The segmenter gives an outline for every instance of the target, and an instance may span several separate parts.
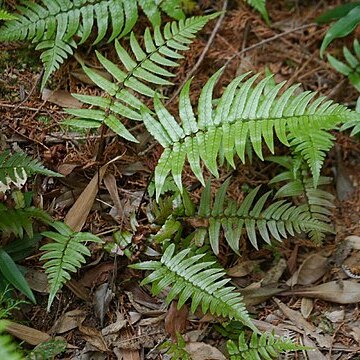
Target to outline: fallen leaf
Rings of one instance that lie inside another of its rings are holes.
[[[301,313],[304,318],[307,319],[310,315],[312,311],[314,306],[314,302],[312,299],[304,297],[304,298],[301,299]]]
[[[253,270],[264,260],[247,260],[245,261],[240,261],[239,263],[232,267],[227,270],[228,275],[231,277],[241,277],[246,276],[251,273],[253,272]]]
[[[45,88],[42,93],[42,100],[55,104],[61,107],[74,108],[80,108],[82,107],[82,103],[78,100],[73,97],[70,92],[62,90],[52,90]]]
[[[72,163],[64,163],[59,165],[57,171],[61,174],[65,176],[66,176],[72,173],[72,172],[76,167],[80,166],[80,164]]]
[[[308,285],[312,284],[318,280],[329,270],[328,263],[328,259],[325,257],[318,254],[310,254],[304,261],[299,268],[297,272],[295,272],[293,276],[288,280],[287,285],[292,286],[297,284],[304,285]]]
[[[98,349],[103,352],[106,352],[110,350],[107,347],[106,343],[100,331],[94,328],[89,327],[79,324],[79,330],[82,334],[83,339],[90,343],[90,344]]]
[[[190,355],[192,360],[226,360],[226,358],[219,350],[214,347],[202,342],[192,342],[187,344],[185,348],[185,349],[189,354]]]
[[[121,223],[123,219],[124,215],[123,206],[120,199],[117,186],[116,180],[114,175],[112,174],[107,174],[104,178],[104,183],[110,195],[114,205],[116,209],[116,214],[112,217],[119,223]]]
[[[75,309],[64,314],[56,321],[52,327],[49,332],[52,334],[61,334],[69,331],[76,328],[85,320],[86,314],[83,310],[77,309]]]
[[[25,275],[25,277],[31,289],[44,294],[48,294],[50,292],[49,287],[47,276],[44,272],[38,271],[32,269],[28,269]]]
[[[86,271],[84,275],[79,281],[82,285],[86,287],[91,288],[107,280],[109,273],[113,271],[116,265],[112,262],[108,262],[106,263],[102,263]]]
[[[103,326],[104,318],[109,309],[109,307],[110,303],[114,296],[114,294],[110,288],[108,283],[103,283],[105,284],[100,285],[95,292],[94,297],[94,301],[93,299],[95,313],[98,317],[100,320],[101,326]]]
[[[22,340],[31,345],[35,346],[39,344],[49,340],[51,338],[49,334],[24,325],[18,324],[14,322],[8,321],[6,321],[6,331],[15,337]]]
[[[243,301],[246,305],[247,306],[251,306],[259,304],[264,302],[275,295],[276,295],[282,292],[283,290],[277,287],[278,284],[274,284],[263,287],[259,286],[260,287],[252,288],[247,288],[241,289],[240,293],[243,297]]]
[[[177,301],[172,301],[165,318],[165,328],[166,332],[167,332],[175,342],[177,338],[177,333],[183,333],[186,328],[187,323],[187,319],[189,311],[187,306],[185,304],[181,309],[177,309]]]
[[[325,312],[324,314],[328,320],[329,319],[332,322],[334,323],[341,322],[344,320],[345,315],[345,311],[343,309],[341,310],[337,310],[329,312]]]
[[[304,339],[303,344],[305,346],[312,348],[311,350],[306,350],[306,354],[307,354],[309,360],[327,360],[327,358],[317,349],[316,345],[308,336],[304,335],[303,338]]]
[[[117,360],[140,360],[140,355],[138,350],[132,350],[124,349],[114,348],[114,352],[117,357]]]
[[[101,330],[102,335],[105,336],[111,334],[117,333],[118,332],[127,324],[127,320],[125,320],[123,315],[119,312],[117,310],[116,315],[117,317],[116,322],[109,325]]]
[[[305,288],[289,291],[284,292],[280,295],[295,295],[308,297],[321,299],[323,300],[341,304],[347,304],[356,303],[360,302],[360,283],[350,280],[346,280],[341,282],[334,281],[322,284],[317,286]]]
[[[269,271],[267,271],[262,281],[262,286],[278,283],[282,275],[286,269],[287,267],[287,263],[285,259],[281,258]]]
[[[356,250],[360,250],[360,236],[352,235],[347,237],[343,240],[348,242],[352,249]]]

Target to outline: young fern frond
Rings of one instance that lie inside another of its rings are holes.
[[[50,286],[50,290],[47,309],[49,311],[56,294],[62,287],[65,282],[71,279],[70,272],[76,272],[85,261],[84,255],[90,256],[90,252],[87,247],[82,243],[87,242],[101,242],[101,239],[90,233],[73,232],[66,224],[60,222],[56,222],[51,225],[58,231],[56,232],[47,231],[42,233],[42,235],[55,241],[44,245],[39,249],[46,252],[41,256],[40,261],[45,261],[43,266],[47,275]]]
[[[134,120],[142,120],[140,109],[145,106],[134,94],[134,92],[152,98],[155,92],[152,86],[173,85],[168,79],[174,76],[167,68],[178,67],[177,61],[184,57],[177,52],[188,50],[188,45],[192,43],[196,33],[202,29],[208,21],[219,15],[215,14],[191,18],[177,22],[167,23],[162,32],[159,26],[155,26],[153,35],[148,27],[144,34],[144,48],[141,47],[133,32],[130,36],[130,45],[132,54],[128,53],[119,42],[115,40],[115,48],[119,59],[122,64],[122,69],[99,53],[96,53],[99,61],[105,69],[115,80],[111,82],[83,64],[83,69],[92,81],[110,96],[106,97],[72,94],[75,98],[84,103],[98,107],[95,109],[67,109],[68,113],[77,117],[77,119],[64,121],[68,125],[90,128],[97,128],[104,124],[120,136],[131,141],[138,142],[119,120],[118,116]]]
[[[19,209],[13,209],[9,208],[4,204],[0,203],[0,232],[7,234],[13,234],[18,237],[22,238],[25,232],[31,239],[33,236],[33,219],[41,221],[46,224],[52,224],[52,218],[43,210],[38,208],[32,207],[27,207]]]
[[[354,55],[345,45],[343,48],[343,54],[345,59],[345,63],[339,60],[333,56],[329,54],[327,56],[329,62],[335,70],[344,75],[348,77],[352,85],[360,92],[360,46],[359,41],[355,38],[353,45],[354,51]]]
[[[258,360],[264,359],[265,360],[277,359],[281,353],[291,351],[308,350],[309,348],[294,343],[290,340],[283,338],[274,336],[272,333],[264,333],[260,335],[253,333],[249,345],[246,339],[243,331],[239,337],[237,345],[233,340],[228,340],[227,345],[227,349],[230,356],[230,360],[247,360],[251,359]]]
[[[319,177],[318,184],[320,188],[315,188],[313,182],[306,165],[302,162],[301,158],[279,157],[270,157],[269,160],[279,164],[287,170],[275,176],[268,184],[273,184],[281,182],[287,182],[275,193],[275,198],[297,197],[301,199],[303,210],[309,218],[322,223],[322,229],[313,229],[308,232],[308,235],[315,243],[320,244],[325,236],[326,232],[333,234],[334,230],[331,224],[332,209],[335,208],[334,202],[335,198],[332,194],[322,189],[321,186],[325,186],[331,183],[331,178],[322,176]]]
[[[157,295],[171,285],[171,289],[166,298],[167,304],[178,297],[178,308],[181,308],[190,297],[192,299],[191,310],[194,313],[200,304],[203,313],[209,312],[212,314],[238,320],[255,331],[257,331],[250,318],[242,301],[242,296],[238,293],[233,291],[235,287],[225,286],[231,279],[224,279],[225,271],[218,267],[214,267],[214,262],[211,261],[201,262],[201,260],[206,254],[200,254],[192,256],[187,256],[192,249],[185,249],[174,255],[175,249],[175,244],[170,244],[165,251],[160,261],[148,261],[137,264],[131,265],[132,268],[143,270],[152,270],[153,272],[142,281],[142,285],[152,283],[152,291],[154,295]]]
[[[156,198],[158,199],[167,176],[171,173],[178,188],[182,191],[181,175],[186,157],[194,174],[201,183],[205,185],[200,163],[200,159],[205,166],[215,177],[219,176],[217,158],[221,153],[230,165],[235,169],[234,156],[235,152],[245,163],[245,151],[248,140],[258,158],[263,159],[262,148],[264,142],[273,154],[274,152],[274,135],[283,145],[292,146],[304,158],[312,171],[314,184],[316,188],[325,154],[328,150],[333,138],[327,131],[335,128],[338,123],[354,120],[360,122],[360,115],[344,106],[327,101],[322,97],[312,101],[316,93],[307,91],[294,96],[297,85],[291,86],[279,96],[279,92],[286,82],[278,84],[264,94],[267,83],[271,81],[271,76],[261,80],[257,85],[253,85],[258,75],[251,77],[245,81],[246,73],[230,82],[215,107],[212,98],[213,89],[223,69],[221,69],[208,80],[199,97],[196,118],[189,97],[190,79],[181,91],[179,102],[180,125],[166,109],[156,95],[154,103],[157,120],[149,111],[142,110],[143,121],[148,130],[164,148],[155,170]]]
[[[4,21],[8,21],[17,19],[17,17],[11,14],[7,11],[5,9],[1,9],[0,7],[0,20]]]
[[[239,252],[239,243],[244,228],[252,245],[258,250],[258,242],[259,238],[270,244],[272,237],[279,241],[289,236],[294,236],[294,234],[303,232],[310,233],[314,231],[321,233],[329,231],[330,226],[321,219],[311,217],[308,210],[307,205],[295,206],[283,200],[274,202],[265,208],[265,205],[269,198],[271,191],[264,194],[256,200],[260,187],[251,190],[239,207],[234,201],[230,200],[226,201],[225,195],[229,182],[229,178],[221,187],[216,194],[212,206],[210,182],[207,185],[202,194],[197,214],[189,218],[189,222],[194,221],[197,225],[197,231],[203,231],[204,228],[207,229],[210,244],[215,254],[219,254],[219,242],[221,229],[223,229],[225,238],[231,249],[237,253]]]
[[[12,183],[17,186],[23,185],[28,177],[34,174],[42,174],[48,176],[58,177],[63,176],[45,168],[39,161],[28,156],[24,153],[20,152],[10,155],[9,151],[5,151],[0,154],[0,191],[4,192],[9,189],[9,188]]]

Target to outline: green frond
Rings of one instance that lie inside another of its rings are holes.
[[[65,282],[71,279],[70,272],[76,272],[85,261],[84,255],[90,256],[90,252],[87,247],[82,243],[87,242],[101,242],[101,240],[96,236],[90,233],[73,232],[66,224],[60,222],[56,222],[51,225],[58,231],[54,232],[47,231],[42,233],[42,235],[55,241],[44,245],[39,249],[46,252],[41,256],[40,261],[45,261],[43,266],[47,275],[50,286],[50,290],[48,304],[48,311],[49,311],[56,294],[61,288]]]
[[[4,152],[0,154],[0,191],[4,192],[9,189],[10,185],[13,184],[18,187],[26,182],[27,178],[28,177],[34,174],[42,174],[48,176],[52,176],[57,177],[62,176],[55,172],[49,170],[44,167],[39,161],[28,156],[25,153],[19,152],[11,155],[8,151],[4,151]]]
[[[155,99],[155,108],[156,118],[146,110],[142,111],[143,120],[148,130],[164,148],[155,171],[156,197],[159,198],[165,180],[170,173],[182,192],[181,173],[186,158],[194,174],[204,186],[204,182],[200,161],[216,178],[218,174],[218,159],[220,155],[235,169],[234,157],[236,153],[244,163],[247,144],[251,144],[255,154],[263,160],[263,144],[265,143],[272,154],[275,150],[274,141],[275,136],[284,146],[292,146],[306,161],[312,171],[316,188],[325,154],[331,146],[333,138],[328,132],[339,124],[348,121],[360,121],[360,115],[343,106],[321,97],[314,100],[316,93],[307,91],[294,96],[294,92],[298,85],[291,86],[280,95],[280,91],[286,82],[278,84],[265,92],[266,87],[272,77],[267,77],[254,85],[258,75],[245,79],[247,74],[242,75],[231,82],[215,106],[212,95],[213,89],[222,72],[222,68],[208,80],[199,97],[196,117],[189,98],[190,80],[182,89],[179,100],[179,113],[180,123],[167,111],[159,99]]]
[[[251,337],[250,343],[247,342],[244,331],[240,335],[237,343],[231,340],[228,340],[227,347],[231,360],[247,360],[251,359],[258,360],[264,359],[265,360],[278,359],[281,353],[292,351],[307,350],[310,348],[293,343],[291,340],[274,336],[274,334],[266,332],[260,335],[253,333]]]
[[[23,357],[16,348],[16,346],[12,339],[9,335],[4,334],[4,330],[6,329],[6,321],[0,321],[0,357],[1,359],[12,360],[21,360],[24,358]]]
[[[335,70],[348,77],[352,85],[360,92],[360,46],[359,42],[356,38],[353,43],[354,53],[352,53],[347,47],[343,46],[343,53],[345,61],[344,63],[328,53],[327,57],[329,62]]]
[[[11,14],[7,11],[4,9],[0,9],[0,20],[3,21],[15,20],[17,17]]]
[[[315,243],[320,244],[324,238],[326,233],[333,233],[334,229],[330,223],[331,221],[332,211],[335,207],[335,197],[330,193],[320,188],[331,183],[331,178],[320,176],[318,182],[319,188],[314,187],[312,178],[305,164],[299,158],[281,157],[271,157],[267,160],[274,161],[287,169],[273,178],[268,184],[274,184],[282,182],[287,182],[275,193],[275,198],[297,197],[301,202],[308,217],[322,224],[322,229],[313,229],[307,233]]]
[[[323,233],[332,229],[328,224],[324,223],[322,218],[314,217],[309,213],[307,205],[295,206],[283,200],[272,202],[268,206],[264,206],[269,202],[270,191],[257,198],[260,186],[250,191],[239,206],[234,201],[225,199],[225,196],[229,181],[228,179],[220,188],[216,194],[213,201],[211,201],[210,182],[208,182],[202,194],[197,214],[191,220],[199,224],[196,231],[201,231],[205,228],[208,232],[209,240],[212,249],[217,256],[219,252],[220,233],[223,229],[225,239],[233,251],[239,254],[239,242],[244,230],[253,246],[258,250],[258,240],[261,239],[270,244],[272,238],[280,241],[289,235],[294,236],[294,234],[303,232],[308,233],[316,232]]]
[[[180,20],[185,18],[185,14],[182,10],[182,0],[165,0],[160,2],[156,0],[137,0],[140,6],[148,18],[151,22],[153,26],[160,26],[161,22],[161,10],[165,12],[168,15],[176,20]]]
[[[245,0],[246,2],[260,13],[268,25],[270,24],[270,22],[268,14],[266,7],[266,0]]]
[[[172,360],[191,360],[191,358],[189,354],[185,349],[186,345],[185,339],[183,338],[181,334],[177,333],[177,341],[175,342],[169,340],[164,342],[164,343],[159,346],[159,349],[163,349],[166,350],[166,354],[170,356]]]
[[[120,122],[119,118],[122,117],[138,121],[143,119],[140,110],[146,106],[134,94],[134,92],[151,98],[155,96],[154,86],[172,85],[170,80],[174,75],[168,69],[178,66],[177,61],[184,57],[177,52],[188,50],[195,37],[195,34],[203,28],[207,22],[218,15],[218,13],[205,16],[195,17],[166,24],[163,30],[156,26],[153,35],[148,27],[144,34],[144,43],[142,47],[133,32],[130,36],[130,42],[131,54],[122,46],[118,40],[115,41],[115,48],[122,68],[112,62],[98,52],[96,53],[99,61],[105,69],[114,79],[114,81],[107,80],[96,72],[84,65],[83,68],[86,74],[92,81],[110,96],[106,98],[95,96],[72,94],[75,98],[82,102],[96,107],[96,109],[67,109],[68,113],[78,118],[64,122],[73,126],[82,126],[83,122],[87,128],[98,128],[101,124],[105,124],[113,131],[120,136],[131,141],[137,141]]]
[[[50,224],[52,222],[52,218],[43,210],[38,208],[33,207],[29,207],[18,209],[13,209],[9,208],[4,204],[0,203],[0,232],[7,234],[13,234],[18,237],[22,238],[24,235],[24,231],[31,239],[33,236],[33,220],[37,220],[41,221],[46,224]]]
[[[175,244],[170,244],[165,251],[160,261],[149,261],[131,265],[132,268],[143,270],[152,270],[152,273],[142,281],[142,285],[152,283],[152,291],[155,296],[170,286],[171,289],[166,298],[167,304],[178,297],[178,308],[181,308],[190,297],[192,301],[190,310],[194,313],[200,304],[203,313],[209,312],[212,314],[238,320],[255,331],[257,331],[247,313],[240,294],[233,291],[235,287],[226,286],[230,279],[224,279],[225,271],[218,267],[213,267],[214,262],[200,262],[205,254],[201,254],[192,256],[188,256],[191,249],[185,249],[174,256],[175,248]]]

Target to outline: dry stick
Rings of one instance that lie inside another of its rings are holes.
[[[222,8],[222,13],[220,17],[219,17],[213,30],[204,49],[203,50],[198,60],[192,69],[191,69],[182,83],[174,93],[170,99],[168,100],[167,105],[171,103],[177,96],[178,95],[185,84],[197,70],[201,64],[205,57],[218,31],[224,18],[226,9],[228,4],[228,0],[224,0]]]

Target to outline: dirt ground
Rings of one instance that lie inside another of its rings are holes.
[[[44,101],[46,94],[39,94],[40,59],[26,43],[0,44],[0,147],[15,150],[21,149],[28,154],[41,159],[48,168],[66,174],[64,178],[51,180],[38,177],[34,183],[28,182],[26,190],[33,191],[35,204],[44,208],[56,219],[64,219],[76,200],[102,165],[120,155],[120,160],[108,166],[106,182],[99,185],[97,196],[83,230],[102,235],[111,247],[114,230],[131,230],[131,213],[136,212],[138,225],[132,240],[130,260],[122,248],[106,252],[99,246],[91,246],[92,255],[87,263],[58,295],[50,312],[46,312],[47,292],[38,252],[21,263],[29,268],[28,279],[36,294],[38,304],[26,306],[15,315],[15,320],[41,332],[42,336],[61,336],[70,346],[60,359],[168,359],[157,347],[174,332],[174,323],[180,322],[186,340],[225,349],[225,337],[212,317],[174,312],[173,306],[167,309],[162,298],[153,298],[147,288],[139,287],[140,273],[126,266],[142,257],[147,237],[155,232],[147,217],[149,201],[146,191],[152,173],[162,150],[140,125],[128,125],[141,141],[137,146],[107,133],[105,147],[99,147],[99,133],[66,132],[60,124],[66,117],[62,107],[72,105],[71,93],[100,94],[100,90],[88,83],[76,58],[69,59],[51,79],[47,87],[60,92]],[[360,313],[357,302],[360,295],[342,285],[346,280],[358,284],[357,278],[351,278],[341,269],[346,265],[356,276],[360,257],[360,144],[359,139],[338,133],[336,147],[330,152],[323,169],[323,174],[334,178],[328,190],[338,197],[333,217],[337,235],[328,235],[320,247],[302,237],[292,238],[275,247],[264,247],[258,252],[246,243],[241,247],[241,260],[223,245],[219,257],[221,264],[233,274],[233,283],[240,288],[247,288],[243,293],[249,311],[260,329],[290,336],[315,350],[283,357],[289,359],[360,359]],[[267,1],[272,27],[267,26],[258,13],[239,0],[228,2],[226,13],[202,62],[196,69],[192,86],[192,100],[196,100],[206,80],[223,65],[227,66],[216,89],[217,95],[221,94],[222,88],[237,75],[249,71],[264,72],[267,67],[275,76],[276,83],[288,79],[289,85],[300,82],[302,89],[316,91],[340,103],[354,107],[358,96],[357,91],[318,54],[321,42],[328,27],[313,25],[313,19],[331,6],[338,5],[342,1]],[[252,164],[243,165],[236,170],[229,192],[234,198],[241,199],[244,186],[251,187],[268,183],[277,170],[274,165],[255,159]],[[200,34],[176,71],[175,86],[163,90],[170,101],[170,110],[177,112],[176,95],[186,76],[196,65],[217,22],[213,19]],[[193,13],[199,14],[222,9],[223,1],[200,0]],[[328,49],[332,54],[341,54],[343,44],[351,45],[356,32],[347,38],[334,41]],[[192,195],[197,199],[201,191],[193,185],[198,182],[190,171],[185,171],[183,178],[185,186],[193,188]],[[78,52],[89,64],[96,65],[97,61],[92,50],[83,46]],[[102,45],[98,50],[110,58],[116,59],[111,45]],[[148,22],[144,16],[134,30],[140,35]],[[122,216],[116,216],[117,199],[121,199]],[[348,185],[351,190],[349,197],[342,199],[342,191]],[[340,284],[341,294],[337,293],[335,284]],[[109,327],[118,327],[116,333]],[[224,169],[219,182],[226,174]]]

